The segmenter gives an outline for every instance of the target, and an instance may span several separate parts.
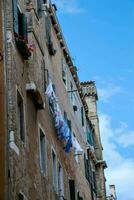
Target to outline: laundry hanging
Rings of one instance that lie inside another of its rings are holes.
[[[72,144],[75,150],[76,154],[80,154],[80,156],[83,152],[83,150],[80,145],[75,136],[72,135]]]
[[[46,95],[48,96],[49,100],[49,104],[52,112],[54,123],[54,125],[57,131],[57,134],[58,138],[66,143],[66,145],[64,149],[65,149],[65,152],[70,152],[72,145],[71,131],[66,121],[63,117],[62,113],[61,112],[60,106],[58,104],[57,98],[53,89],[53,86],[51,80],[46,90]]]

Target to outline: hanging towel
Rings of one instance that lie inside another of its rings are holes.
[[[68,153],[69,153],[72,147],[72,135],[70,130],[69,135],[69,137],[67,143],[65,147],[65,152]]]
[[[76,138],[77,137],[72,136],[72,144],[74,148],[76,153],[78,154],[82,154],[83,152],[83,150],[80,145]]]

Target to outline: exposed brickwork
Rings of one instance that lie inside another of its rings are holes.
[[[94,125],[96,137],[95,145],[100,145],[98,151],[94,145],[96,156],[98,160],[102,160],[102,152],[99,135],[98,123],[97,118],[92,120],[91,111],[89,108],[89,116],[86,116],[85,109],[83,115],[86,124],[82,125],[81,120],[81,108],[83,105],[82,93],[76,70],[74,67],[70,67],[73,65],[66,46],[62,47],[65,43],[58,37],[61,37],[58,32],[60,28],[56,22],[55,12],[51,4],[49,9],[43,6],[42,16],[39,18],[37,7],[35,1],[26,1],[29,3],[25,5],[25,1],[18,1],[20,11],[27,16],[28,34],[28,45],[33,48],[30,56],[28,60],[24,60],[15,42],[15,35],[13,29],[13,10],[12,1],[7,0],[6,9],[7,7],[6,29],[12,36],[11,41],[6,44],[5,61],[7,81],[7,103],[8,109],[6,113],[8,115],[7,126],[0,127],[0,130],[8,129],[8,141],[9,147],[7,148],[8,158],[7,168],[9,173],[8,182],[7,199],[13,200],[18,198],[19,193],[23,194],[27,200],[52,200],[61,199],[55,190],[53,181],[54,177],[52,158],[52,151],[54,151],[56,155],[56,161],[62,166],[63,172],[64,199],[70,200],[69,179],[73,179],[75,182],[75,187],[76,197],[78,191],[83,200],[97,200],[96,192],[93,191],[92,184],[86,179],[85,175],[84,154],[90,158],[91,167],[96,173],[97,185],[100,189],[100,193],[103,197],[98,200],[104,200],[104,179],[103,168],[94,166],[96,162],[87,152],[87,140],[86,129],[90,119],[92,123],[90,126]],[[77,160],[73,148],[70,153],[65,153],[64,144],[58,139],[51,112],[48,99],[45,93],[48,81],[48,78],[55,84],[57,100],[61,109],[62,114],[67,113],[67,117],[71,122],[72,131],[76,137],[83,151],[83,155],[77,155]],[[45,135],[46,159],[46,173],[42,174],[40,163],[40,128],[42,129]],[[24,139],[20,138],[18,124],[23,122],[18,122],[18,105],[17,96],[18,92],[21,97],[23,104],[24,114],[23,112],[24,128],[23,126]],[[47,45],[48,40],[46,30],[46,25],[49,17],[50,32],[54,50],[50,52]],[[26,90],[26,85],[33,82],[35,88],[30,91]],[[0,105],[4,105],[4,101],[5,96],[3,92],[4,87],[1,88],[1,100],[3,101]],[[69,92],[71,89],[71,83],[73,86],[73,90],[77,90],[73,98]],[[67,79],[66,84],[63,80],[63,67],[65,68]],[[1,141],[4,151],[6,138],[4,136]],[[0,119],[4,121],[4,110],[1,111]],[[4,84],[4,70],[0,74],[3,75],[0,80]],[[96,113],[96,105],[92,104],[93,113]],[[73,111],[73,105],[77,106],[77,111]],[[3,168],[1,172],[3,173],[5,167],[3,162]],[[5,189],[0,187],[0,193]],[[45,109],[41,106],[44,101]],[[50,77],[46,77],[48,71]],[[75,70],[71,71],[72,68]]]

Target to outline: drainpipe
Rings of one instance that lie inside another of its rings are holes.
[[[8,23],[9,23],[8,21],[9,13],[7,12],[10,12],[8,8],[8,5],[11,3],[7,0],[3,0],[3,5],[4,15],[3,13],[4,21],[4,28],[3,32],[4,38],[4,57],[5,75],[5,94],[6,112],[6,132],[7,133],[6,140],[6,145],[5,143],[6,149],[6,191],[5,198],[6,200],[10,200],[12,199],[11,194],[11,182],[10,171],[11,167],[10,162],[10,150],[9,146],[10,136],[10,132],[11,124],[9,123],[9,119],[11,114],[10,109],[11,109],[9,103],[10,99],[9,98],[9,89],[11,88],[10,77],[10,73],[9,65],[11,68],[11,60],[9,54],[11,51],[11,44],[9,43],[7,43],[7,31],[9,30]]]
[[[6,150],[5,146],[6,136],[5,119],[5,108],[6,110],[5,101],[5,71],[3,59],[4,55],[3,41],[4,41],[3,36],[3,1],[1,0],[0,3],[0,199],[5,199],[5,192],[6,194],[5,187],[5,180],[6,182],[5,175],[6,177],[5,168],[6,165],[5,160]]]

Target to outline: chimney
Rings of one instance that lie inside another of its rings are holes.
[[[110,185],[109,188],[110,188],[111,196],[114,197],[114,200],[117,200],[116,192],[115,187],[115,185]]]
[[[90,120],[94,128],[94,136],[93,134],[94,140],[94,146],[96,154],[97,159],[102,161],[103,159],[102,152],[102,148],[100,134],[99,125],[99,121],[97,113],[97,102],[98,98],[97,91],[95,83],[95,81],[87,81],[85,82],[81,82],[82,90],[84,98],[85,102],[86,101],[88,109],[88,117]]]
[[[81,82],[82,90],[84,97],[88,106],[89,116],[89,118],[96,117],[97,113],[97,106],[96,102],[98,99],[97,91],[96,89],[95,82],[93,81],[88,81],[84,82]]]

